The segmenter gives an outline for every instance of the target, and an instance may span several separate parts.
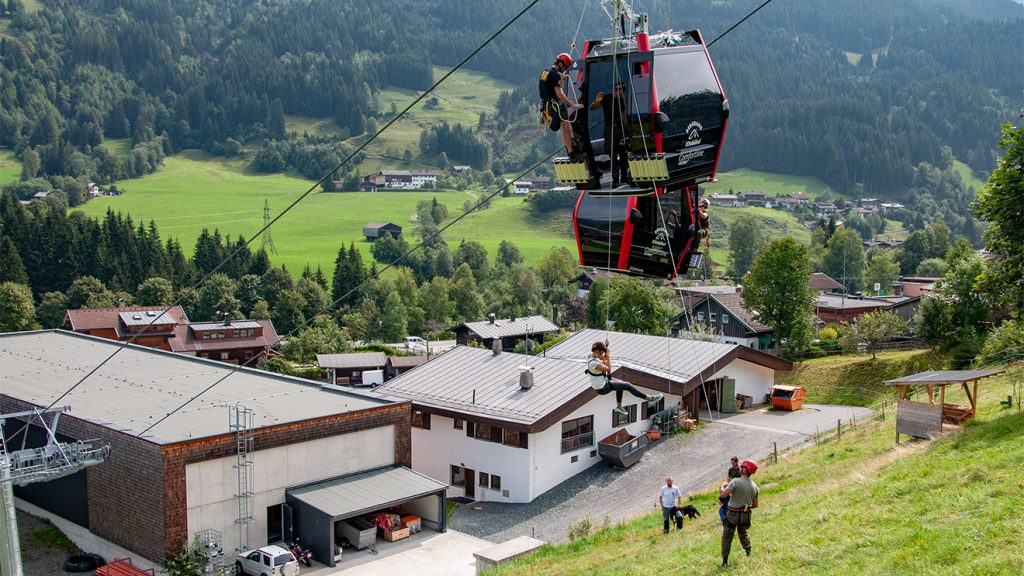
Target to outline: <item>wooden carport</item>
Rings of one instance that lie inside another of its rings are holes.
[[[977,394],[978,380],[1000,374],[1005,370],[974,370],[928,371],[887,381],[886,384],[896,387],[898,392],[896,431],[896,444],[901,433],[921,438],[931,438],[942,432],[943,423],[959,424],[966,420],[976,416]],[[945,386],[961,384],[970,405],[945,403]],[[928,403],[906,400],[911,386],[922,386],[928,395]],[[935,388],[938,388],[938,405],[935,399]]]

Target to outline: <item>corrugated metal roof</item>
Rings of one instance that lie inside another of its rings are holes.
[[[388,360],[394,368],[409,368],[418,366],[428,361],[429,357],[425,355],[416,355],[412,356],[390,356]]]
[[[386,358],[384,352],[370,352],[368,353],[330,354],[318,354],[316,355],[319,366],[326,369],[342,369],[376,367],[377,368],[383,368],[386,362]]]
[[[542,316],[536,315],[517,318],[514,321],[510,319],[496,319],[493,324],[489,320],[477,322],[468,322],[463,325],[483,339],[502,338],[536,333],[557,332],[560,328]]]
[[[188,326],[194,331],[208,331],[215,330],[238,329],[258,328],[261,326],[260,322],[253,320],[239,320],[232,321],[228,324],[221,322],[193,323]]]
[[[584,359],[589,355],[593,342],[609,339],[613,369],[623,366],[684,383],[698,376],[700,372],[730,353],[737,345],[674,338],[585,329],[545,352],[548,357]]]
[[[1001,374],[1005,370],[999,369],[994,370],[962,370],[940,371],[927,371],[899,378],[886,381],[886,384],[894,385],[919,384],[960,383]]]
[[[293,489],[287,489],[287,493],[298,499],[336,519],[349,517],[383,508],[404,501],[433,494],[447,489],[448,485],[404,467],[373,470]]]
[[[567,401],[587,391],[590,387],[582,357],[577,361],[530,356],[505,352],[495,355],[489,350],[462,346],[458,346],[452,350],[434,358],[424,364],[385,383],[375,390],[380,393],[395,397],[408,399],[416,403],[455,410],[466,413],[483,415],[502,420],[530,425],[561,407]],[[527,364],[534,369],[534,385],[529,391],[519,388],[519,367]]]
[[[178,321],[168,313],[159,311],[135,311],[133,312],[120,312],[118,315],[122,323],[127,326],[167,325],[168,324],[176,325]]]
[[[254,411],[254,428],[260,428],[389,405],[396,400],[357,391],[341,392],[326,390],[314,382],[247,368],[238,368],[219,362],[129,344],[60,401],[71,406],[70,416],[136,435],[216,382],[215,387],[147,432],[145,439],[162,445],[230,433],[227,406],[239,403]],[[123,343],[59,330],[0,334],[0,378],[2,394],[41,406],[49,405],[108,357]]]
[[[159,313],[165,310],[166,306],[150,306],[146,307],[140,307],[77,309],[68,310],[67,314],[72,330],[80,330],[111,329],[117,327],[119,314],[127,312],[144,314],[150,311]],[[178,323],[188,323],[188,319],[183,309],[177,305],[171,307],[168,312]]]

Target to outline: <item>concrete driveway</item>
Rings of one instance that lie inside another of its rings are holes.
[[[407,539],[393,543],[378,541],[377,545],[378,555],[366,550],[346,550],[340,563],[335,567],[304,568],[300,573],[304,576],[309,575],[378,576],[384,574],[427,576],[475,576],[475,558],[472,554],[495,544],[452,530],[442,533],[426,530],[413,535]]]
[[[844,425],[856,420],[862,420],[871,416],[874,412],[868,408],[849,406],[805,404],[801,410],[792,412],[772,410],[766,408],[735,414],[719,414],[715,421],[736,426],[745,426],[777,431],[791,432],[807,436],[834,430],[841,419]],[[706,412],[701,415],[706,418]]]

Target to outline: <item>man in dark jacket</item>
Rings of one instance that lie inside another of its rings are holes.
[[[539,93],[541,101],[541,122],[547,124],[552,131],[562,130],[562,139],[570,158],[579,159],[582,150],[574,150],[571,120],[568,109],[581,109],[583,105],[572,101],[565,94],[561,85],[565,78],[565,73],[572,65],[572,60],[568,53],[560,53],[552,66],[541,73],[539,81]]]

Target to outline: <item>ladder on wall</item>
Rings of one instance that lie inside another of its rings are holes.
[[[229,418],[230,428],[236,433],[236,457],[237,485],[236,498],[238,506],[238,515],[235,520],[239,530],[239,542],[237,551],[242,552],[249,549],[248,526],[254,522],[254,518],[252,514],[253,496],[253,465],[254,437],[252,428],[253,424],[254,412],[239,404],[229,407]]]

